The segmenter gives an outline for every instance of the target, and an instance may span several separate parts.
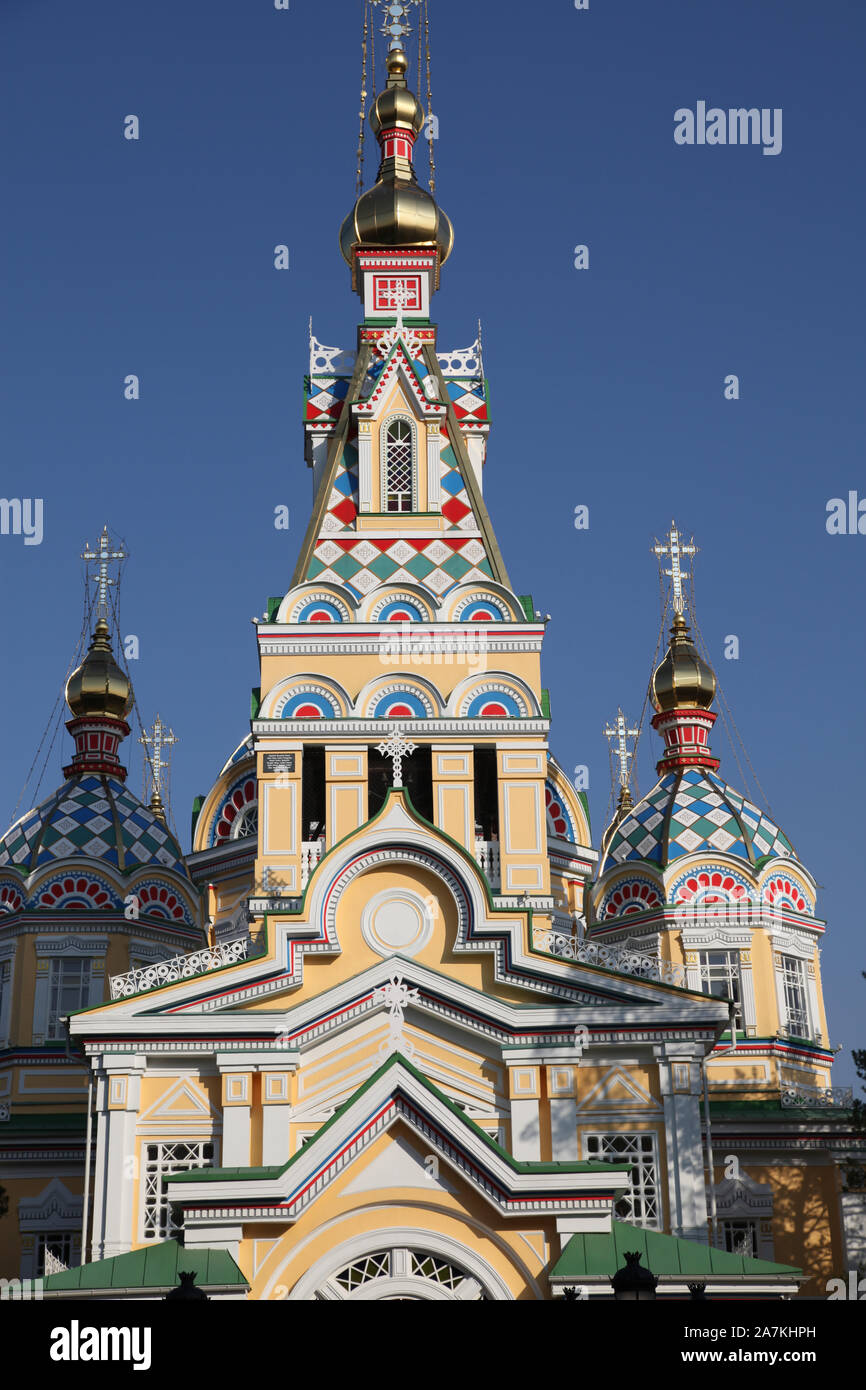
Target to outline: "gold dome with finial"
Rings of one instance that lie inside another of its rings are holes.
[[[95,626],[90,647],[82,662],[69,678],[64,697],[74,717],[107,717],[123,720],[133,705],[132,683],[116,662],[111,648],[109,628],[105,619],[100,617]]]
[[[375,99],[369,117],[371,126],[381,146],[382,158],[374,186],[360,195],[340,229],[341,254],[351,267],[354,247],[437,247],[442,265],[453,248],[454,234],[451,222],[435,201],[433,194],[419,185],[412,162],[413,145],[424,124],[424,110],[419,100],[408,88],[406,78],[408,60],[402,48],[392,48],[387,55],[388,80],[385,88]]]
[[[716,679],[713,670],[701,656],[691,638],[683,613],[676,612],[671,630],[668,651],[654,673],[651,685],[652,700],[657,711],[662,712],[688,708],[709,709],[715,699]]]

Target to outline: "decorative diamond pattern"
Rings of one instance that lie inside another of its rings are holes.
[[[441,595],[457,583],[488,580],[493,574],[457,461],[447,437],[443,436],[441,455],[442,512],[448,529],[439,536],[422,537],[394,534],[376,537],[356,531],[358,510],[356,442],[348,442],[333,482],[327,508],[305,578],[344,585],[362,596],[384,583],[419,582]],[[467,398],[464,407],[468,417],[481,405],[486,413],[482,386],[477,394],[465,381],[451,382],[459,399]]]
[[[680,857],[706,849],[731,854],[748,862],[769,856],[796,857],[789,841],[767,815],[724,783],[713,773],[697,768],[689,768],[681,773],[668,773],[619,825],[609,845],[602,870],[629,860],[646,860],[664,865]]]
[[[127,862],[147,863],[157,862],[185,876],[186,872],[178,845],[160,822],[122,782],[106,778],[114,805],[106,798],[102,779],[93,774],[72,780],[14,825],[0,841],[0,867],[13,863],[24,872],[54,861],[81,856],[102,860],[120,867],[117,843],[119,833]]]

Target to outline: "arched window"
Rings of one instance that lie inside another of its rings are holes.
[[[398,418],[391,421],[385,432],[383,479],[383,510],[387,512],[411,512],[414,506],[414,450],[412,425],[406,420]]]

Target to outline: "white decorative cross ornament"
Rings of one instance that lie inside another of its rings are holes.
[[[414,1052],[414,1045],[403,1035],[404,1011],[410,1003],[416,1003],[419,997],[418,989],[407,986],[400,974],[394,974],[385,985],[376,989],[373,994],[372,1001],[374,1005],[383,1003],[387,1006],[389,1018],[388,1038],[381,1043],[378,1051],[382,1054],[400,1050],[410,1057]]]
[[[629,783],[629,761],[634,755],[634,750],[628,749],[627,740],[631,738],[637,739],[640,731],[636,728],[628,728],[628,722],[620,707],[614,726],[607,725],[604,730],[604,735],[611,741],[616,739],[615,757],[619,763],[619,783],[622,788],[627,788]]]
[[[671,562],[671,568],[663,570],[665,574],[672,579],[673,607],[676,615],[682,616],[685,608],[682,580],[691,576],[681,568],[681,558],[695,555],[698,551],[693,541],[686,544],[682,543],[675,523],[673,520],[666,545],[657,541],[653,548],[653,552],[658,558],[669,557]]]
[[[410,297],[408,287],[405,280],[398,280],[388,294],[390,307],[397,308],[396,325],[398,337],[403,335],[403,310],[407,307]]]
[[[113,561],[121,562],[128,557],[122,547],[112,552],[107,526],[105,526],[95,549],[91,549],[89,542],[85,542],[85,550],[80,557],[87,562],[97,561],[96,583],[97,587],[97,620],[102,619],[108,622],[108,586],[117,584],[117,580],[110,578],[108,574],[109,563]]]
[[[413,329],[404,327],[403,312],[412,297],[408,286],[405,280],[397,280],[392,287],[386,291],[388,307],[396,309],[396,324],[383,330],[376,341],[377,352],[384,358],[398,340],[402,339],[411,356],[416,357],[420,356],[423,344]]]
[[[389,737],[378,745],[378,751],[385,756],[393,760],[392,786],[397,787],[402,786],[402,764],[403,758],[411,755],[416,750],[416,745],[405,737],[399,730],[395,730]]]
[[[387,16],[382,28],[382,33],[391,40],[390,47],[395,48],[403,48],[402,40],[409,37],[412,31],[408,19],[410,5],[419,5],[421,0],[385,0],[373,0],[385,11]]]
[[[165,750],[176,744],[178,740],[171,729],[164,725],[158,713],[150,731],[142,731],[139,741],[145,747],[145,762],[147,762],[147,752],[148,746],[152,747],[151,767],[150,774],[153,790],[161,794],[163,790],[163,775],[168,769],[169,757],[165,755]]]

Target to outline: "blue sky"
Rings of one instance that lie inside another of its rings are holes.
[[[443,348],[469,345],[481,317],[494,420],[484,490],[514,586],[552,616],[544,653],[554,721],[551,746],[566,768],[587,764],[596,838],[610,793],[604,725],[619,705],[639,714],[658,630],[658,580],[650,545],[674,517],[699,543],[696,580],[699,624],[772,811],[821,885],[820,911],[831,922],[822,962],[839,1083],[853,1078],[848,1049],[866,1045],[862,946],[863,594],[866,536],[828,536],[827,500],[866,492],[863,461],[862,64],[866,17],[861,0],[731,0],[715,7],[688,0],[592,0],[584,13],[565,0],[531,6],[430,0],[439,197],[455,224],[457,242],[433,308]],[[2,535],[2,818],[10,819],[77,642],[82,620],[81,549],[107,522],[130,548],[121,594],[122,627],[142,643],[133,674],[144,720],[159,712],[179,736],[171,788],[175,820],[186,844],[191,804],[248,729],[249,688],[257,683],[251,616],[287,587],[310,507],[310,475],[303,461],[301,410],[309,315],[322,342],[352,346],[360,308],[337,248],[338,225],[354,200],[361,0],[295,0],[281,13],[267,0],[151,0],[143,6],[5,0],[0,11],[0,118],[3,186],[0,396],[4,496],[44,499],[44,542]],[[759,147],[675,145],[674,111],[707,106],[783,109],[783,152],[768,158]],[[39,795],[56,785],[71,743],[64,731],[53,747]],[[638,785],[651,787],[659,742],[651,732],[640,742]],[[719,721],[713,742],[727,780],[743,783]],[[274,244],[290,246],[291,270],[273,269]],[[274,506],[291,507],[289,533],[272,528]],[[126,746],[133,787],[140,789],[140,750]],[[126,374],[141,377],[141,400],[123,400]],[[123,139],[123,118],[139,115],[141,139]],[[574,245],[590,247],[589,270],[574,270]],[[724,377],[739,376],[740,400],[724,400]],[[590,506],[589,530],[573,528],[576,505]],[[740,637],[740,660],[723,659],[728,634]],[[367,183],[376,171],[368,138]]]

